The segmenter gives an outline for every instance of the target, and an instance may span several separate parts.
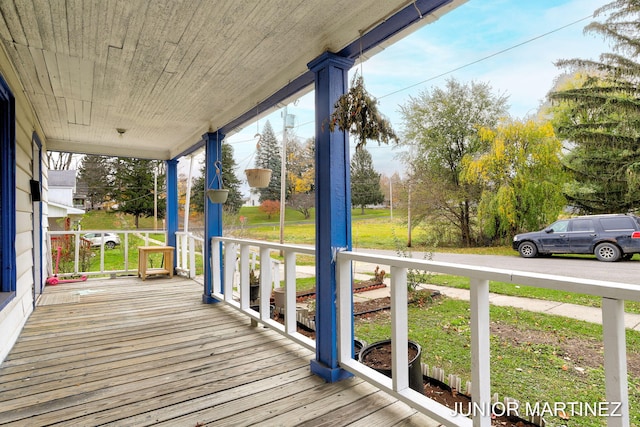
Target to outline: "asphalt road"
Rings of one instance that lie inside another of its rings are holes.
[[[594,258],[581,258],[559,257],[555,256],[543,258],[533,258],[527,259],[517,256],[475,255],[444,253],[434,253],[432,261],[447,262],[471,265],[548,274],[580,278],[635,284],[640,285],[640,261],[637,254],[632,261],[623,261],[612,263],[598,261]],[[355,249],[358,251],[391,255],[396,255],[394,251],[361,250]],[[414,258],[422,258],[422,254],[417,252],[413,254]]]

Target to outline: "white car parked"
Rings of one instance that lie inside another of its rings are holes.
[[[100,247],[103,243],[107,249],[112,249],[116,247],[114,246],[120,245],[120,239],[118,235],[114,233],[92,233],[88,233],[83,236],[83,238],[91,242],[91,247]],[[105,235],[103,240],[103,234]]]

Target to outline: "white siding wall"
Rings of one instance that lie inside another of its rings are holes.
[[[43,135],[28,102],[25,97],[23,87],[15,75],[13,67],[9,64],[4,49],[0,47],[0,73],[8,84],[15,99],[16,113],[16,237],[15,245],[16,253],[16,295],[11,302],[0,311],[0,362],[5,358],[13,345],[33,309],[33,267],[34,263],[33,244],[33,208],[30,192],[30,179],[39,179],[32,176],[33,166],[32,134],[34,130],[38,131],[39,135]],[[43,145],[43,153],[46,149],[45,141],[41,138]],[[44,214],[47,208],[43,206]]]

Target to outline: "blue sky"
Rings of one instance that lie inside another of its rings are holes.
[[[599,54],[610,49],[606,42],[596,36],[583,34],[583,28],[592,20],[591,15],[595,9],[609,2],[608,0],[471,0],[432,23],[427,25],[373,57],[356,63],[351,72],[362,70],[367,90],[379,100],[380,110],[389,117],[397,133],[402,134],[403,128],[399,111],[412,95],[443,85],[447,79],[454,78],[461,82],[479,81],[490,83],[494,93],[508,95],[511,115],[520,118],[535,112],[561,71],[552,64],[560,58],[597,58]],[[255,143],[254,135],[269,120],[280,139],[282,127],[281,111],[277,111],[256,123],[248,123],[240,133],[226,137],[225,142],[233,145],[235,159],[239,166],[238,177],[244,181],[243,169],[253,166]],[[296,116],[295,134],[303,140],[313,135],[313,93],[309,93],[288,106],[288,112]],[[372,154],[374,165],[378,172],[390,175],[397,171],[402,175],[404,167],[395,157],[399,149],[370,143],[366,146]],[[505,50],[509,50],[473,64],[467,65]]]

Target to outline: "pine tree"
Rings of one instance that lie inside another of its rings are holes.
[[[151,160],[120,158],[115,163],[115,180],[112,194],[114,199],[118,204],[118,211],[133,215],[135,219],[135,225],[138,229],[140,216],[150,217],[154,215],[154,175],[157,167],[158,169],[157,184],[158,196],[165,194],[165,175],[162,166],[162,162]],[[164,218],[166,209],[166,197],[157,197],[157,212],[158,218]]]
[[[267,121],[262,132],[256,154],[255,166],[258,168],[272,169],[271,179],[268,187],[258,189],[260,196],[259,201],[262,202],[266,200],[280,200],[281,170],[281,158],[280,145],[276,137],[272,127],[269,121]]]
[[[361,207],[361,212],[364,213],[364,209],[366,205],[383,203],[384,197],[380,189],[380,174],[375,171],[370,153],[362,146],[356,149],[352,159],[350,167],[351,179],[351,200],[353,205]]]
[[[597,34],[612,41],[613,53],[603,53],[598,60],[571,59],[558,61],[557,65],[576,72],[573,82],[562,89],[551,93],[550,97],[554,102],[554,125],[558,136],[570,142],[571,150],[564,160],[567,168],[572,171],[575,181],[566,187],[565,193],[570,203],[583,213],[610,213],[637,210],[640,203],[640,118],[640,24],[640,3],[636,0],[616,0],[596,10],[594,16],[610,15],[602,22],[594,22],[585,27],[585,32]]]
[[[78,172],[78,182],[87,186],[87,200],[92,208],[106,201],[110,193],[114,178],[113,173],[112,159],[103,156],[93,155],[85,155],[81,161]]]

